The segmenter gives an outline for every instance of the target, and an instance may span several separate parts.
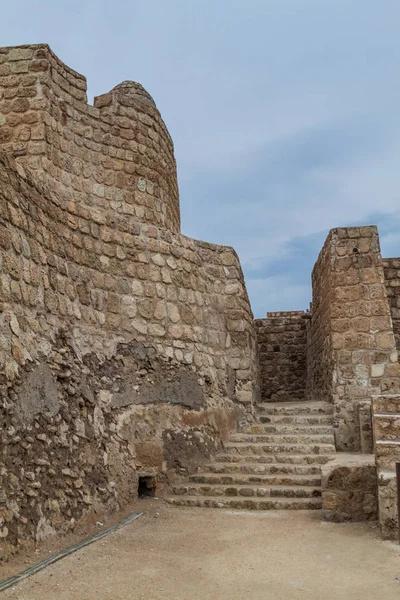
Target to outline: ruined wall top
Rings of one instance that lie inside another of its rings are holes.
[[[281,311],[267,312],[267,318],[296,318],[305,314],[306,313],[302,310],[299,310],[295,311]]]
[[[147,102],[156,107],[154,100],[141,84],[134,81],[127,80],[122,82],[116,86],[109,92],[94,98],[94,107],[101,108],[115,102],[121,102],[121,96],[122,98],[122,104],[128,97],[136,101]]]
[[[64,203],[74,202],[77,212],[91,213],[95,221],[96,212],[100,210],[113,220],[115,213],[176,232],[180,230],[179,197],[173,143],[154,101],[141,85],[132,81],[124,81],[105,94],[96,97],[92,106],[87,103],[87,79],[61,62],[46,44],[12,47],[0,48],[0,148],[10,152],[27,167]]]

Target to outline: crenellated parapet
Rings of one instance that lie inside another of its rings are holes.
[[[117,214],[128,220],[132,218],[176,232],[180,230],[179,196],[173,142],[152,98],[140,84],[133,82],[123,82],[106,94],[96,97],[93,106],[87,103],[86,78],[71,69],[58,59],[46,44],[0,48],[0,148],[11,152],[37,175],[62,202],[74,202],[74,209],[77,216],[101,210],[113,220]]]

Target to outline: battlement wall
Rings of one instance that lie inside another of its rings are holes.
[[[0,48],[0,148],[13,153],[20,162],[35,172],[37,178],[48,186],[62,204],[71,203],[70,212],[79,217],[95,218],[99,210],[111,221],[120,216],[128,222],[132,219],[160,226],[175,232],[180,230],[179,196],[173,142],[151,96],[136,82],[123,82],[108,93],[96,98],[93,107],[87,103],[85,78],[68,67],[58,59],[46,44]]]
[[[258,397],[257,345],[252,314],[239,260],[234,249],[195,240],[179,234],[179,211],[172,143],[151,98],[138,84],[124,83],[96,101],[96,107],[86,105],[86,80],[61,64],[45,45],[2,49],[0,58],[0,140],[7,152],[0,152],[0,475],[1,557],[15,551],[25,542],[72,529],[89,511],[112,511],[126,506],[137,497],[139,476],[155,476],[160,489],[180,475],[191,472],[217,451],[232,429],[250,420]]]
[[[399,366],[380,250],[377,227],[333,228],[327,238],[313,272],[313,298],[311,318],[308,322],[308,394],[310,399],[332,401],[335,406],[335,434],[337,451],[359,451],[361,446],[360,418],[359,413],[365,403],[369,403],[374,395],[397,393],[399,386]]]

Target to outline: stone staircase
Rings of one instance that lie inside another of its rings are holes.
[[[171,504],[182,506],[242,509],[318,509],[322,508],[321,491],[321,466],[331,458],[335,451],[332,421],[333,406],[320,402],[280,403],[259,404],[256,423],[245,428],[242,432],[231,435],[222,452],[216,455],[214,461],[204,465],[203,472],[189,476],[188,481],[173,486],[173,495],[165,499]]]

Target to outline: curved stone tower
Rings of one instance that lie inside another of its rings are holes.
[[[146,221],[162,226],[175,232],[180,231],[180,216],[178,187],[173,142],[152,97],[140,84],[132,81],[125,81],[114,87],[109,93],[94,98],[94,106],[100,109],[101,120],[119,128],[119,135],[124,141],[122,145],[126,147],[129,160],[134,163],[135,170],[132,174],[132,165],[127,164],[127,173],[137,177],[127,177],[127,196],[132,182],[135,189],[134,203],[145,208]]]
[[[0,551],[12,552],[23,539],[39,539],[46,532],[68,529],[93,507],[111,510],[127,505],[137,494],[139,477],[154,477],[163,485],[181,473],[189,472],[215,451],[231,430],[251,413],[256,391],[256,342],[251,311],[239,261],[232,248],[199,242],[181,235],[177,179],[172,140],[151,96],[136,82],[123,82],[88,106],[86,98],[86,79],[62,63],[45,44],[0,49],[0,422],[0,489],[3,494],[0,506],[0,522],[8,522],[0,536]]]
[[[56,57],[47,45],[9,48],[11,61],[0,66],[0,84],[4,89],[0,110],[5,120],[0,135],[0,145],[20,158],[25,154],[24,162],[62,199],[81,203],[90,211],[92,206],[103,211],[112,219],[117,215],[160,226],[175,232],[180,232],[179,196],[173,142],[152,98],[141,85],[134,82],[122,82],[108,93],[95,98],[94,106],[87,105],[86,78],[69,68]]]

